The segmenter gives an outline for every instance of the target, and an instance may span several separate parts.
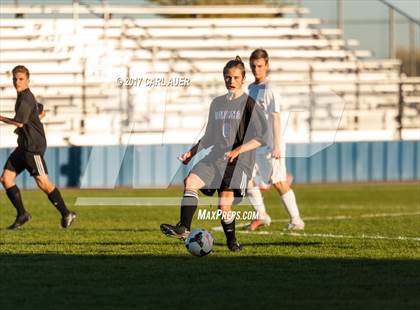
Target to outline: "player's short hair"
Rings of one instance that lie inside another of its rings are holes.
[[[25,66],[21,65],[18,65],[14,67],[12,71],[13,77],[14,77],[16,73],[25,73],[28,79],[29,79],[30,75],[29,71]]]
[[[229,69],[234,68],[239,68],[242,72],[242,77],[245,77],[245,66],[240,56],[236,56],[235,59],[229,60],[226,64],[223,70],[223,75],[225,75]]]
[[[269,62],[269,58],[268,54],[266,50],[261,48],[259,48],[255,50],[251,53],[250,60],[250,62],[257,59],[264,59],[265,61],[265,63],[267,63]]]

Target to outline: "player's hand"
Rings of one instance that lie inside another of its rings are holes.
[[[178,159],[179,160],[185,165],[187,165],[192,158],[191,153],[190,151],[187,152],[179,156]]]
[[[0,121],[3,121],[4,119],[4,118],[1,114],[0,116]]]
[[[234,159],[240,155],[239,149],[237,148],[229,152],[226,152],[225,154],[225,158],[229,160],[229,162],[233,162]]]
[[[272,158],[279,159],[281,157],[281,153],[280,148],[275,148],[273,149],[271,154]]]

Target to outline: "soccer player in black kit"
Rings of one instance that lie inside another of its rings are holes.
[[[165,235],[176,238],[185,239],[190,233],[192,219],[198,205],[198,191],[200,190],[207,195],[211,195],[217,190],[219,198],[218,206],[222,211],[221,223],[225,233],[228,248],[234,252],[241,251],[242,247],[237,240],[235,234],[235,218],[231,212],[231,206],[241,200],[246,194],[247,183],[252,175],[255,159],[255,149],[266,143],[266,137],[267,128],[262,111],[255,103],[253,99],[243,92],[242,87],[245,77],[245,66],[238,55],[234,60],[228,61],[223,70],[224,82],[229,93],[215,98],[211,104],[205,133],[201,140],[188,151],[178,158],[186,165],[200,150],[211,148],[210,153],[196,164],[184,181],[184,194],[181,203],[181,211],[179,223],[175,225],[161,224],[160,228]]]
[[[43,157],[47,146],[45,134],[43,126],[40,120],[41,112],[38,108],[43,107],[38,104],[29,88],[29,79],[30,75],[29,70],[25,67],[20,65],[13,68],[13,83],[17,93],[17,98],[15,106],[15,118],[9,118],[0,115],[0,121],[15,126],[16,128],[15,132],[18,136],[18,146],[9,157],[5,165],[1,178],[1,182],[6,191],[8,197],[17,211],[16,221],[7,228],[12,229],[17,229],[32,218],[29,212],[26,211],[23,204],[20,191],[15,182],[16,177],[25,169],[34,177],[37,184],[40,189],[47,194],[48,198],[61,214],[61,227],[68,228],[72,223],[76,217],[75,213],[68,210],[59,191],[48,179],[48,171]]]

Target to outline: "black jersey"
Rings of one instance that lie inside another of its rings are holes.
[[[239,97],[232,100],[228,100],[226,95],[216,97],[211,103],[206,131],[200,142],[200,147],[207,148],[212,147],[211,151],[205,159],[207,161],[212,161],[217,165],[226,167],[226,164],[231,165],[239,165],[245,171],[248,176],[252,176],[252,172],[255,162],[255,150],[243,153],[231,163],[227,163],[227,159],[224,158],[224,154],[254,139],[265,146],[267,139],[267,127],[263,112],[255,103],[253,99],[244,93]]]
[[[39,115],[39,106],[29,88],[18,94],[15,106],[15,115],[14,119],[15,121],[23,124],[24,126],[15,130],[15,132],[18,136],[18,147],[27,152],[43,155],[45,152],[47,144],[43,125],[40,120]]]

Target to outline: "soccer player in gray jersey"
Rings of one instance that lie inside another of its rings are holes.
[[[44,128],[40,120],[44,114],[42,105],[37,103],[34,96],[29,88],[29,70],[23,66],[17,66],[12,70],[13,76],[13,84],[17,92],[17,98],[15,106],[15,118],[8,118],[0,115],[0,121],[7,123],[16,127],[15,133],[18,135],[18,146],[10,155],[4,167],[3,173],[1,177],[1,182],[6,191],[7,196],[17,211],[17,215],[14,223],[7,228],[12,229],[17,229],[31,219],[31,215],[24,207],[20,191],[15,182],[16,177],[25,169],[34,177],[39,188],[46,193],[50,201],[62,215],[61,226],[67,229],[72,223],[76,217],[75,213],[68,210],[64,202],[60,192],[48,179],[48,171],[43,157],[47,146]]]
[[[269,225],[271,221],[271,217],[267,214],[260,188],[260,184],[273,184],[279,194],[290,219],[287,229],[292,230],[300,230],[304,229],[304,223],[300,216],[294,192],[290,187],[287,177],[286,166],[285,162],[286,156],[286,145],[281,135],[280,101],[281,101],[279,94],[272,88],[267,78],[269,67],[269,60],[268,53],[263,49],[258,49],[253,51],[250,57],[250,64],[255,80],[248,88],[249,94],[264,111],[270,134],[268,145],[257,149],[256,163],[254,167],[253,179],[249,182],[248,191],[248,198],[250,202],[259,215],[259,218],[253,221],[248,225],[244,227],[249,230],[254,230],[263,225]]]
[[[189,234],[193,216],[198,205],[198,191],[200,190],[207,195],[211,195],[218,190],[219,199],[218,206],[222,213],[221,223],[225,233],[228,248],[232,251],[236,252],[242,249],[235,236],[235,218],[231,212],[231,205],[238,202],[246,195],[247,184],[252,174],[255,158],[255,149],[265,144],[267,139],[266,135],[267,129],[266,124],[262,110],[257,107],[254,100],[241,90],[245,77],[245,68],[242,60],[238,57],[227,63],[223,70],[224,82],[229,93],[215,98],[211,104],[205,133],[201,140],[188,151],[178,158],[186,165],[201,149],[211,149],[209,154],[196,164],[184,181],[184,194],[181,204],[180,222],[176,225],[161,224],[160,228],[165,235],[181,239],[186,238]]]

